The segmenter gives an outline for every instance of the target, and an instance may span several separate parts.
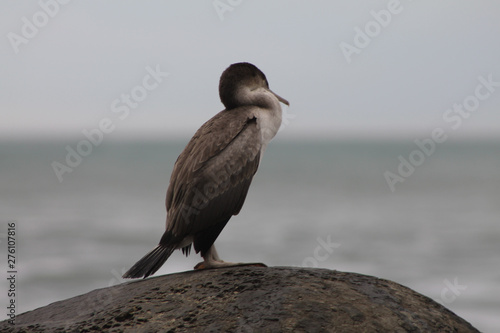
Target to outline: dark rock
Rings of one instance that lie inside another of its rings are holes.
[[[0,332],[233,332],[479,332],[467,322],[434,301],[410,289],[390,281],[359,274],[309,268],[273,267],[234,267],[220,269],[184,272],[135,281],[107,288],[95,290],[86,294],[52,304],[17,316],[15,327],[6,321],[0,323]]]

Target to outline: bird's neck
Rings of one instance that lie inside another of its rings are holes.
[[[276,134],[281,126],[282,118],[282,111],[280,103],[277,97],[270,91],[264,88],[259,88],[252,90],[244,87],[238,94],[239,99],[246,105],[255,107],[253,114],[257,119],[257,123],[260,129],[261,135],[262,150],[261,151],[261,158],[267,145]]]

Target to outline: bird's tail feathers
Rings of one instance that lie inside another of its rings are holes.
[[[175,247],[159,244],[142,258],[132,267],[123,275],[123,278],[139,278],[143,277],[145,278],[155,273],[165,262],[170,256],[175,249]]]

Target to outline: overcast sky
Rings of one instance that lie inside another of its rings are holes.
[[[43,0],[39,1],[2,1],[0,5],[0,113],[0,134],[21,136],[42,135],[82,137],[82,130],[96,128],[104,118],[109,120],[113,136],[190,135],[205,121],[223,108],[218,95],[218,82],[221,72],[232,63],[244,61],[253,63],[265,73],[272,89],[292,103],[286,112],[286,127],[283,135],[293,137],[320,135],[363,137],[375,135],[388,137],[428,135],[438,126],[457,136],[500,136],[500,77],[500,2],[483,0],[296,1],[243,0],[197,1],[93,1]],[[459,113],[453,104],[466,104]]]

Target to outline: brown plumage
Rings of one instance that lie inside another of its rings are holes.
[[[281,123],[281,108],[278,102],[289,103],[270,91],[264,74],[256,67],[247,63],[232,64],[222,75],[219,87],[221,99],[226,108],[208,121],[196,132],[176,161],[171,177],[166,197],[167,218],[165,231],[157,247],[151,251],[124,274],[124,278],[148,277],[160,268],[174,250],[181,248],[187,256],[193,243],[196,253],[200,252],[205,261],[196,266],[207,268],[234,265],[220,260],[213,244],[230,218],[240,212],[250,185],[268,141],[275,135]]]

